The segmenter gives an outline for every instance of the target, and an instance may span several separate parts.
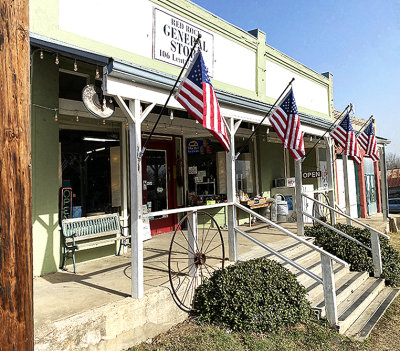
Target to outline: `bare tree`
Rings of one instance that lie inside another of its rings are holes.
[[[394,153],[388,153],[386,156],[386,162],[387,168],[388,170],[400,168],[400,156]]]

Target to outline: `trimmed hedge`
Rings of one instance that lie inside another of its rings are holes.
[[[327,228],[322,226],[305,227],[305,235],[315,237],[315,244],[322,247],[327,251],[344,260],[351,264],[351,271],[368,271],[372,277],[374,271],[374,267],[372,259],[372,253],[359,245]],[[384,278],[387,285],[396,286],[400,286],[400,254],[390,244],[388,239],[380,237],[383,272],[381,277]],[[363,243],[371,248],[370,237],[370,233],[368,229],[362,229],[348,225],[342,224],[336,224],[335,227]]]
[[[274,261],[263,258],[259,258],[229,266],[223,270],[215,271],[196,291],[194,311],[201,323],[214,324],[237,331],[252,331],[256,332],[275,331],[282,327],[307,321],[311,315],[311,308],[309,303],[306,299],[306,289],[297,282],[296,278],[291,272]]]

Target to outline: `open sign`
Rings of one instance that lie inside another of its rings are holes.
[[[321,171],[313,171],[311,172],[303,172],[302,174],[302,178],[306,179],[311,178],[320,178],[321,176]]]

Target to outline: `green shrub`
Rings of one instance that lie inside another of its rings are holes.
[[[284,326],[295,324],[309,319],[311,311],[310,305],[305,296],[306,292],[305,288],[299,284],[293,274],[276,262],[263,258],[259,258],[229,266],[223,270],[218,270],[197,289],[194,310],[200,322],[219,325],[237,331],[252,331],[256,332],[275,331]]]
[[[322,247],[327,251],[344,260],[349,263],[352,271],[368,271],[372,277],[374,271],[374,267],[372,259],[372,253],[358,244],[323,226],[305,227],[305,235],[315,237],[315,244]],[[388,239],[380,237],[383,272],[381,277],[385,279],[386,284],[393,286],[400,286],[400,255],[390,244]],[[338,223],[335,227],[363,243],[371,248],[370,237],[370,233],[368,229],[362,229],[348,225]]]

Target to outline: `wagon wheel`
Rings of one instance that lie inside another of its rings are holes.
[[[186,312],[190,312],[193,308],[196,288],[201,285],[206,277],[210,277],[213,272],[220,268],[224,269],[225,253],[223,237],[219,226],[212,216],[206,212],[202,211],[197,211],[197,236],[193,235],[193,231],[196,214],[189,213],[180,220],[172,237],[170,247],[168,261],[169,279],[174,298],[178,306]]]
[[[331,224],[332,224],[331,213],[330,209],[322,205],[315,202],[313,203],[312,216],[326,223]],[[319,193],[318,196],[317,200],[329,206],[330,206],[329,198],[323,193]],[[320,225],[318,222],[313,219],[313,225],[316,226]]]

